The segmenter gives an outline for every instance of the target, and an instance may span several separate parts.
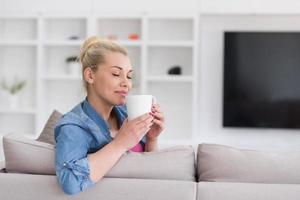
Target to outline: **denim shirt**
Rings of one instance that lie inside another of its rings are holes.
[[[106,122],[96,111],[86,99],[80,103],[62,117],[56,126],[54,131],[55,133],[56,146],[55,163],[56,173],[59,184],[65,193],[70,194],[75,194],[88,188],[94,184],[90,178],[90,170],[87,156],[89,153],[93,153],[97,151],[113,140],[110,134],[109,126]],[[116,115],[119,127],[121,127],[122,123],[127,117],[127,111],[125,106],[114,106],[112,111]],[[145,144],[145,136],[141,141],[143,147]]]

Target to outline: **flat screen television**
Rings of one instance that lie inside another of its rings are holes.
[[[223,127],[245,127],[278,128],[300,128],[300,32],[237,32],[224,32],[224,55],[223,88]]]

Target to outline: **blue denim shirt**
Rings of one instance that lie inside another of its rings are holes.
[[[110,136],[109,126],[106,122],[96,111],[86,99],[80,103],[62,117],[56,126],[54,131],[55,133],[56,146],[55,165],[57,178],[60,185],[64,192],[68,194],[75,194],[88,188],[94,184],[90,178],[90,170],[87,158],[87,154],[96,152],[114,139]],[[125,106],[115,106],[113,110],[117,117],[119,128],[122,124],[127,117],[127,111]],[[141,145],[145,146],[145,136],[141,141]]]

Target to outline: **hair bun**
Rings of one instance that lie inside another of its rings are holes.
[[[81,63],[84,58],[86,54],[86,53],[94,44],[101,43],[101,38],[97,36],[92,36],[88,38],[84,41],[84,42],[81,48],[80,53],[80,59]]]

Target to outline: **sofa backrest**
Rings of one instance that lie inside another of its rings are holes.
[[[192,146],[177,146],[170,148],[164,149],[152,152],[145,152],[141,153],[129,152],[125,153],[114,167],[107,173],[105,177],[126,178],[158,179],[195,181],[195,154]],[[7,172],[13,172],[35,174],[40,174],[55,175],[55,170],[54,164],[55,156],[55,149],[54,145],[26,138],[16,134],[9,134],[3,137],[3,143]]]
[[[253,150],[245,150],[222,145],[212,144],[201,144],[198,146],[197,163],[197,167],[198,181],[230,182],[241,182],[264,183],[300,184],[300,152],[281,153],[257,151]]]

